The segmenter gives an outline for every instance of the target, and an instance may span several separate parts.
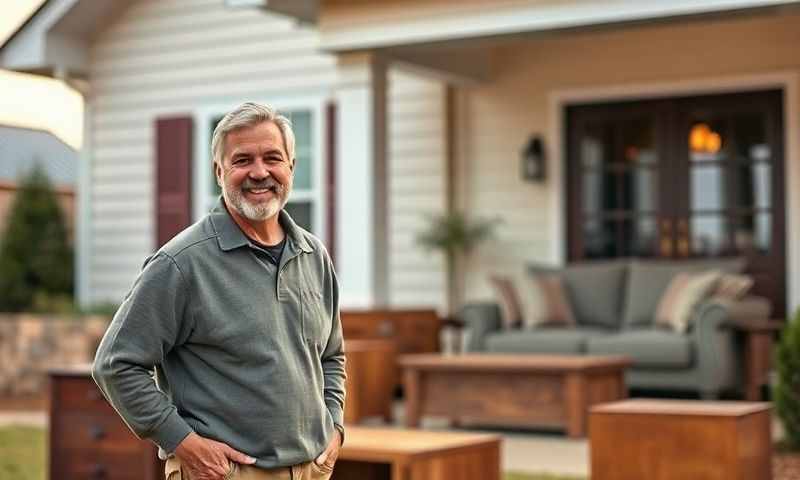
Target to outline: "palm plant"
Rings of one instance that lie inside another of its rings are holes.
[[[429,250],[442,252],[445,257],[447,276],[448,307],[452,315],[457,303],[457,296],[459,289],[457,283],[457,267],[461,260],[479,244],[492,237],[499,220],[478,218],[470,221],[464,213],[456,211],[452,211],[441,214],[429,215],[427,219],[427,227],[417,235],[418,243]]]
[[[774,400],[777,413],[783,423],[786,439],[790,448],[800,450],[800,310],[793,320],[788,321],[781,335],[781,340],[775,351],[775,362],[778,375],[778,381],[774,388]]]

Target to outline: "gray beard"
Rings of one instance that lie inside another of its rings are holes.
[[[227,205],[235,209],[242,216],[252,221],[264,221],[278,214],[288,201],[289,193],[289,189],[285,187],[282,195],[273,198],[266,202],[257,204],[253,204],[246,200],[241,189],[230,189],[226,186],[222,189],[223,196]]]

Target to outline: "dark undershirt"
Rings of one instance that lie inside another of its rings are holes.
[[[282,253],[284,249],[286,241],[286,235],[278,244],[270,246],[261,243],[251,239],[253,244],[264,250],[267,255],[270,262],[276,266],[278,266],[281,258]]]

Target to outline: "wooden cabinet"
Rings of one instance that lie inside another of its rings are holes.
[[[372,339],[381,338],[394,340],[399,354],[418,353],[430,353],[439,351],[439,337],[441,326],[441,321],[434,309],[408,309],[404,310],[390,309],[372,309],[368,310],[349,310],[340,312],[344,336],[345,340],[356,339]]]
[[[90,375],[88,366],[50,371],[50,387],[49,474],[51,480],[126,480],[154,480],[163,478],[163,463],[157,458],[157,448],[150,442],[137,439],[103,397]]]

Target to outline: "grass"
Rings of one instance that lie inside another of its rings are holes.
[[[0,480],[44,480],[46,464],[46,437],[44,429],[32,427],[11,426],[0,428]]]
[[[43,428],[11,426],[0,428],[0,480],[44,480],[46,464],[46,436]],[[581,477],[564,476],[545,474],[534,474],[515,472],[506,472],[503,480],[586,480]]]

